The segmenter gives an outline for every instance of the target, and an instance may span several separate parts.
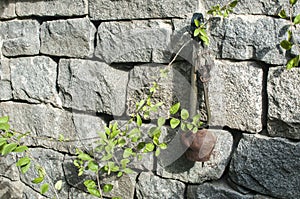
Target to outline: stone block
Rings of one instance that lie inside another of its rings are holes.
[[[20,181],[12,181],[6,178],[1,176],[0,179],[0,193],[1,197],[5,199],[18,198],[22,198],[23,194],[24,186]]]
[[[260,65],[254,62],[240,62],[220,61],[216,61],[210,73],[211,77],[208,90],[212,118],[211,119],[211,124],[217,126],[228,126],[231,128],[255,133],[262,131],[262,124],[261,120],[262,114],[262,96],[261,96],[263,80],[263,72]]]
[[[183,199],[184,197],[185,188],[185,184],[179,181],[168,179],[163,179],[150,173],[142,172],[139,176],[136,188],[137,196],[138,199],[150,198],[155,199],[167,198],[178,199]]]
[[[125,1],[103,0],[89,0],[89,14],[92,20],[105,20],[128,19],[140,19],[159,18],[182,17],[188,13],[194,12],[198,6],[198,2],[193,0],[173,1],[175,0],[157,1],[153,0],[147,1],[138,0],[130,1]]]
[[[5,19],[14,18],[16,17],[15,8],[15,0],[4,0],[0,1],[0,19]]]
[[[81,18],[77,19],[58,20],[45,22],[41,26],[41,53],[49,55],[82,58],[92,57],[94,49],[94,38],[96,29],[93,25],[88,18]]]
[[[73,108],[78,110],[87,111],[94,113],[100,112],[118,116],[122,115],[125,110],[126,90],[128,79],[128,73],[120,70],[115,69],[102,62],[74,59],[61,59],[59,65],[59,72],[58,83],[62,93],[64,107]]]
[[[219,181],[216,181],[212,182],[208,182],[203,184],[197,185],[189,185],[187,191],[187,199],[196,199],[194,198],[201,199],[220,199],[220,198],[224,199],[228,198],[233,199],[272,199],[271,197],[259,195],[260,194],[250,194],[252,193],[247,194],[241,193],[233,189],[224,182]]]
[[[2,53],[5,56],[11,57],[15,56],[24,55],[35,55],[39,53],[40,45],[39,32],[40,24],[35,20],[14,20],[10,21],[0,22],[0,30],[1,28],[0,37],[0,41],[2,40],[3,43],[1,47]]]
[[[186,77],[189,73],[190,65],[185,62],[173,64],[173,65],[166,77],[161,78],[160,74],[160,70],[166,68],[166,65],[156,64],[148,64],[136,66],[131,70],[129,75],[130,77],[128,85],[127,94],[127,104],[128,108],[127,113],[129,115],[134,112],[136,107],[136,103],[142,100],[146,100],[149,90],[155,80],[158,84],[159,88],[153,96],[152,100],[152,104],[155,104],[161,102],[165,103],[160,107],[159,106],[158,112],[153,112],[149,114],[151,119],[157,118],[161,116],[168,118],[170,117],[169,108],[174,104],[179,101],[181,103],[181,107],[188,109],[189,107],[189,101],[191,86],[187,77]]]
[[[153,49],[166,49],[170,41],[170,37],[172,33],[172,26],[170,20],[146,20],[144,21],[135,21],[113,22],[102,22],[98,28],[97,39],[97,46],[95,52],[95,56],[99,58],[107,63],[118,62],[151,62],[151,54]]]
[[[88,13],[88,0],[55,0],[47,1],[25,0],[27,1],[20,0],[22,1],[17,1],[16,6],[16,14],[21,17],[28,16],[56,16],[54,17],[63,16],[80,16],[87,15]]]
[[[222,22],[222,21],[215,20],[215,23],[211,25],[212,39],[220,43],[219,47],[219,51],[220,57],[225,59],[244,60],[250,60],[248,59],[256,60],[264,62],[268,64],[276,65],[280,65],[285,64],[286,60],[285,54],[284,54],[282,49],[279,47],[280,41],[286,38],[285,32],[283,31],[288,24],[288,21],[280,19],[275,19],[270,17],[262,16],[249,17],[247,16],[232,16]]]
[[[300,198],[300,192],[299,187],[300,181],[300,174],[299,170],[300,164],[300,143],[294,142],[281,138],[272,138],[256,134],[257,135],[250,135],[244,134],[233,156],[230,166],[230,178],[237,184],[254,191],[277,198]]]
[[[233,139],[230,133],[226,131],[220,130],[215,130],[211,129],[210,131],[214,134],[217,139],[215,146],[208,161],[203,163],[201,162],[192,162],[188,160],[182,155],[187,148],[183,145],[180,139],[180,136],[176,136],[168,145],[169,147],[163,151],[162,156],[158,157],[161,159],[158,167],[157,174],[163,178],[167,178],[179,180],[183,182],[190,183],[202,183],[209,180],[216,180],[221,178],[230,159],[232,149]]]
[[[61,107],[61,101],[56,90],[57,66],[56,62],[51,59],[51,58],[43,56],[37,56],[35,57],[30,57],[14,58],[9,60],[9,64],[11,72],[11,79],[13,94],[14,99],[25,100],[29,102],[38,103],[42,102],[51,103]]]
[[[268,97],[269,101],[268,122],[268,131],[271,136],[279,136],[287,138],[296,139],[300,140],[300,95],[299,91],[298,86],[300,82],[300,68],[294,68],[291,70],[287,70],[283,67],[279,67],[277,68],[269,68],[268,87]]]

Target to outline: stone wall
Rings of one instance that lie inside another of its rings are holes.
[[[142,95],[137,92],[146,84],[156,79],[160,68],[168,63],[171,57],[189,37],[187,32],[192,14],[197,11],[203,12],[211,6],[224,1],[167,0],[163,1],[121,0],[1,0],[0,7],[0,115],[9,115],[12,126],[15,130],[23,132],[30,131],[32,135],[47,137],[58,137],[61,133],[66,138],[82,139],[94,136],[113,120],[121,121],[127,118],[134,103]],[[278,44],[286,36],[284,30],[289,22],[277,17],[278,11],[289,4],[287,0],[259,0],[255,1],[240,0],[234,13],[227,19],[214,18],[209,25],[214,61],[209,88],[209,95],[212,113],[212,131],[218,139],[209,162],[189,162],[183,157],[176,137],[171,141],[169,149],[164,153],[169,162],[165,165],[151,156],[136,166],[140,171],[115,181],[115,189],[112,194],[122,196],[126,199],[135,198],[239,198],[251,199],[268,198],[300,198],[300,95],[299,91],[300,71],[298,67],[288,71],[283,69],[288,57]],[[72,165],[73,148],[68,144],[32,139],[30,143],[32,154],[39,160],[54,181],[63,180],[63,188],[59,193],[61,198],[94,198],[85,193],[82,184],[82,179],[77,177],[76,170]],[[168,117],[168,109],[176,96],[187,108],[190,85],[188,80],[192,59],[193,44],[184,48],[174,65],[170,75],[163,83],[163,90],[156,98],[166,102],[159,114]],[[0,157],[0,197],[4,199],[13,198],[46,198],[38,193],[39,187],[30,183],[35,172],[29,171],[28,175],[22,176],[14,165],[17,157],[12,155],[6,158]],[[82,141],[74,144],[78,146],[89,145],[89,141]],[[300,11],[299,6],[295,10]],[[50,191],[48,196],[54,193]]]

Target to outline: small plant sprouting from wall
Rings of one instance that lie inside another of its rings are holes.
[[[288,19],[290,22],[289,29],[288,27],[287,33],[287,37],[285,40],[281,41],[280,46],[287,51],[295,50],[296,55],[293,55],[293,58],[292,58],[287,62],[286,67],[287,69],[291,69],[294,67],[295,67],[299,66],[300,56],[300,48],[298,42],[297,40],[296,42],[294,35],[295,35],[295,31],[299,25],[300,23],[300,14],[296,15],[296,17],[292,17],[294,16],[294,11],[295,5],[297,2],[297,0],[289,0],[289,10],[287,13],[284,9],[280,11],[279,16],[283,19]],[[289,13],[289,15],[286,14]]]

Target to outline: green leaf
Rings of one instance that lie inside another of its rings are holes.
[[[160,148],[157,148],[155,152],[155,156],[158,157],[159,156],[161,151],[160,152]]]
[[[5,145],[3,144],[7,144],[7,138],[0,138],[0,146]]]
[[[26,165],[30,163],[31,159],[30,161],[30,158],[26,157],[22,157],[24,158],[19,159],[16,164],[16,166],[21,167]]]
[[[133,153],[131,148],[126,148],[123,153],[123,158],[126,158],[130,157]]]
[[[196,27],[199,27],[200,25],[200,21],[196,19],[194,19],[194,23]]]
[[[10,129],[10,125],[7,123],[0,123],[0,130],[7,131]]]
[[[287,17],[286,12],[283,8],[279,13],[278,16],[284,19],[288,18]]]
[[[129,174],[133,173],[134,171],[133,170],[129,168],[125,168],[123,171],[124,173]]]
[[[99,132],[98,134],[101,139],[106,140],[107,140],[107,136],[105,135],[108,133],[104,132]],[[110,133],[110,130],[109,131]]]
[[[297,1],[298,0],[291,0],[289,1],[291,5],[295,5]]]
[[[177,113],[180,107],[180,102],[177,103],[171,106],[170,110],[170,114],[172,114],[173,115]]]
[[[141,127],[142,123],[142,120],[139,114],[138,113],[136,117],[137,119],[137,126],[140,127]]]
[[[8,123],[9,119],[9,117],[7,116],[2,116],[4,117],[0,117],[0,123]]]
[[[236,0],[232,2],[228,5],[230,6],[228,7],[233,8],[237,5],[238,1]]]
[[[187,120],[189,118],[189,114],[187,110],[186,109],[182,109],[181,112],[181,117],[183,120]]]
[[[197,133],[198,129],[197,127],[194,127],[192,130],[193,133]]]
[[[6,155],[14,150],[17,146],[17,144],[15,143],[12,143],[8,144],[4,145],[4,146],[2,150],[2,155]]]
[[[299,64],[299,55],[289,60],[286,66],[287,70],[289,70],[293,68],[294,67],[298,66]]]
[[[300,14],[296,16],[293,22],[295,23],[293,24],[299,24],[300,22]]]
[[[290,41],[285,40],[281,41],[280,45],[282,45],[280,46],[286,50],[290,50],[292,47],[293,46],[292,43],[288,42]]]
[[[120,197],[112,197],[112,199],[123,199]]]
[[[122,177],[123,173],[124,172],[119,171],[117,175],[117,177],[120,177],[118,178]]]
[[[167,149],[167,144],[166,143],[162,143],[158,146],[163,150]]]
[[[141,142],[137,145],[137,149],[140,150],[144,148],[146,144],[145,142]]]
[[[137,110],[141,109],[144,105],[145,104],[145,100],[142,100],[137,104],[136,109]]]
[[[127,164],[131,161],[128,159],[123,159],[120,161],[122,168],[126,168]]]
[[[55,184],[55,186],[54,186],[56,190],[60,191],[62,188],[63,181],[62,180],[58,180]]]
[[[37,184],[42,183],[40,182],[44,181],[44,176],[39,176],[41,177],[38,177],[31,181],[32,183]]]
[[[31,165],[31,161],[29,161],[29,163],[21,166],[20,168],[22,173],[25,174],[29,169]]]
[[[92,158],[87,154],[82,152],[77,156],[78,158],[79,159],[87,161],[93,160],[93,158]]]
[[[289,30],[288,30],[287,34],[288,32],[287,40],[290,41],[291,41],[292,36],[292,32],[293,31]]]
[[[199,35],[200,33],[200,28],[196,28],[194,31],[194,35],[193,33],[194,37],[195,37]]]
[[[108,154],[104,156],[101,158],[101,161],[106,161],[111,159],[112,157],[113,159],[113,155],[112,154]]]
[[[86,180],[85,179],[84,184],[87,188],[95,188],[96,187],[96,183],[92,180]]]
[[[88,169],[93,172],[98,172],[99,166],[98,168],[98,163],[97,165],[94,161],[90,161],[88,164]]]
[[[188,123],[187,126],[188,130],[192,131],[190,130],[192,130],[194,126],[192,124]]]
[[[152,152],[153,151],[155,147],[153,143],[147,143],[144,150],[145,153],[150,152]]]
[[[203,42],[204,44],[208,46],[210,42],[209,39],[209,37],[207,36],[200,36],[200,38]]]
[[[162,117],[159,117],[157,123],[158,127],[160,127],[164,125],[166,121],[166,119]]]
[[[174,129],[180,124],[180,120],[176,118],[172,118],[170,121],[171,128]]]
[[[98,189],[94,188],[87,188],[88,192],[92,195],[97,197],[101,197],[100,191]]]
[[[113,188],[113,185],[111,184],[105,184],[103,187],[103,192],[106,193],[110,192]]]
[[[27,146],[26,146],[20,146],[16,147],[13,151],[14,152],[23,152],[29,149],[28,148]]]
[[[49,189],[49,185],[50,184],[47,183],[43,184],[40,188],[40,192],[41,194],[45,194],[48,190]]]

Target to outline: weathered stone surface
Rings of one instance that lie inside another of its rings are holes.
[[[193,0],[173,1],[175,0],[157,1],[153,0],[147,1],[141,1],[137,0],[133,1],[124,1],[102,0],[89,0],[89,13],[90,17],[94,20],[101,20],[124,19],[159,18],[176,17],[181,17],[188,13],[194,12],[198,6],[198,2]]]
[[[152,49],[165,49],[169,43],[172,32],[172,26],[169,20],[149,20],[145,21],[135,21],[113,22],[107,22],[101,23],[98,29],[97,47],[94,55],[107,63],[118,62],[151,62],[151,53]]]
[[[58,180],[62,180],[63,184],[62,188],[59,192],[59,196],[62,198],[67,198],[68,194],[68,186],[66,186],[66,184],[62,163],[64,159],[64,155],[55,151],[49,149],[39,148],[34,148],[30,149],[31,156],[34,160],[38,162],[38,164],[44,168],[46,173],[48,177],[45,177],[43,183],[50,183],[49,178],[51,179],[52,183],[56,183]],[[25,174],[20,176],[21,177],[21,181],[32,186],[32,188],[38,192],[40,191],[40,184],[35,184],[30,182],[36,178],[38,174],[34,165],[33,164]],[[53,189],[49,189],[45,194],[46,196],[51,197],[55,196],[55,193]]]
[[[3,55],[7,56],[30,55],[34,55],[39,53],[40,45],[39,34],[39,30],[40,26],[38,22],[34,20],[12,20],[14,21],[0,22],[0,30],[1,28],[0,37],[0,42],[2,39],[3,43],[1,48]]]
[[[210,180],[215,180],[219,179],[222,175],[229,161],[233,143],[233,139],[230,133],[226,131],[220,130],[209,130],[217,137],[217,141],[211,155],[210,160],[202,164],[202,162],[192,162],[187,160],[184,156],[179,157],[184,151],[181,150],[186,149],[178,138],[179,137],[175,137],[169,145],[169,147],[164,151],[163,158],[167,159],[169,154],[173,159],[173,163],[164,167],[159,164],[157,174],[165,178],[177,179],[184,182],[195,183],[201,183]],[[163,160],[161,165],[165,165]],[[168,160],[167,162],[169,163],[172,161]],[[175,144],[171,144],[174,142]]]
[[[26,57],[10,59],[9,64],[11,71],[11,80],[14,98],[36,103],[41,102],[46,102],[52,103],[56,105],[61,106],[61,101],[56,90],[57,66],[56,62],[51,59],[51,58],[43,56],[39,56],[35,57]]]
[[[6,156],[1,156],[0,161],[0,176],[7,178],[12,181],[16,181],[20,179],[19,176],[19,172],[15,164],[17,160],[14,154],[9,154]]]
[[[0,1],[0,19],[5,19],[12,18],[16,17],[15,8],[15,0],[4,0]]]
[[[97,199],[99,198],[90,194],[88,194],[80,190],[73,188],[71,188],[69,192],[69,199]]]
[[[0,194],[1,198],[6,199],[17,199],[22,198],[23,194],[24,186],[20,181],[10,181],[9,179],[2,177],[0,177]]]
[[[289,1],[283,0],[275,0],[277,1],[271,0],[258,0],[254,1],[250,0],[240,0],[237,5],[233,10],[235,14],[248,14],[259,15],[278,16],[278,14],[281,10],[283,7],[286,11],[288,15],[289,12]],[[225,5],[225,3],[227,3],[221,0],[212,0],[210,1],[203,1],[204,5],[207,8],[205,9],[209,9],[213,6],[218,5],[216,4]],[[299,10],[299,3],[295,4],[295,11]],[[293,13],[296,14],[298,13]]]
[[[268,83],[268,97],[269,101],[268,122],[268,131],[271,136],[280,136],[288,138],[296,139],[300,139],[300,97],[298,86],[300,82],[300,68],[295,68],[291,70],[287,70],[283,67],[278,68],[270,68],[269,72]]]
[[[3,59],[5,58],[1,59],[0,60],[0,89],[0,100],[8,100],[12,99],[12,90],[11,83],[9,62],[8,59]]]
[[[221,58],[240,60],[245,60],[252,59],[265,62],[269,64],[278,65],[285,64],[286,60],[283,50],[279,47],[279,43],[286,37],[283,30],[289,23],[285,20],[279,19],[275,19],[270,17],[262,16],[251,17],[245,16],[238,16],[236,17],[231,17],[227,19],[222,23],[221,21],[217,21],[216,20],[217,24],[211,24],[211,30],[213,38],[212,40],[220,41],[219,53]]]
[[[240,62],[220,61],[216,61],[210,73],[211,77],[209,84],[209,98],[211,109],[211,124],[218,126],[227,126],[244,131],[255,132],[260,132],[262,128],[261,118],[262,114],[262,96],[261,98],[263,72],[259,65],[254,62]]]
[[[125,110],[126,90],[128,79],[128,73],[120,70],[115,69],[102,62],[73,59],[69,60],[65,59],[61,59],[59,65],[59,73],[58,82],[59,86],[62,91],[63,101],[63,106],[80,110],[94,112],[92,113],[101,112],[117,116],[121,115]]]
[[[93,25],[88,18],[79,18],[81,19],[76,19],[60,20],[44,22],[41,26],[41,53],[50,55],[61,56],[73,57],[80,58],[92,57],[94,49],[94,37],[96,29]]]
[[[24,133],[29,131],[34,135],[41,137],[48,137],[59,138],[61,133],[65,139],[77,140],[76,139],[80,140],[83,138],[89,138],[88,136],[94,136],[99,129],[99,126],[103,125],[103,122],[101,118],[85,115],[74,113],[70,113],[53,107],[49,105],[33,105],[21,103],[4,102],[0,104],[0,115],[10,115],[10,123],[13,129],[20,132]],[[55,142],[51,141],[46,138],[33,141],[29,137],[28,139],[29,144],[41,145],[58,150],[65,151],[73,150],[69,145],[74,145],[77,147],[81,147],[83,143],[87,145],[93,141],[92,140],[88,140],[69,143]],[[80,118],[81,122],[78,121]]]
[[[235,199],[271,199],[271,197],[259,195],[259,194],[255,195],[251,194],[243,194],[238,192],[234,190],[225,183],[216,181],[217,182],[210,182],[199,185],[192,185],[188,186],[187,193],[187,199],[228,199],[226,198]]]
[[[259,135],[247,135],[245,133],[239,144],[237,150],[234,154],[230,167],[230,178],[236,183],[242,186],[266,195],[281,198],[300,198],[300,193],[299,187],[300,183],[300,174],[299,170],[300,164],[300,143],[291,142],[282,138],[271,138]]]
[[[160,70],[166,68],[166,65],[152,64],[147,64],[133,67],[135,68],[130,71],[130,77],[128,85],[127,94],[127,104],[128,108],[127,113],[129,114],[134,112],[136,107],[136,103],[142,100],[147,99],[147,94],[154,81],[156,81],[160,87],[154,95],[153,94],[152,103],[155,104],[161,102],[165,103],[158,109],[158,112],[154,112],[150,113],[150,118],[157,118],[161,116],[168,118],[169,116],[169,108],[176,102],[181,102],[181,107],[188,109],[189,102],[190,92],[191,87],[189,82],[185,76],[190,68],[189,64],[185,62],[182,63],[174,64],[167,76],[168,77],[160,78]],[[181,73],[181,69],[185,70],[185,72]]]
[[[61,0],[41,1],[31,0],[27,0],[25,1],[17,1],[16,6],[16,14],[19,16],[73,16],[77,16],[84,15],[88,14],[88,0]]]
[[[167,198],[182,199],[184,198],[185,184],[176,180],[162,179],[150,173],[142,172],[139,177],[136,189],[137,193],[137,197],[138,199],[149,198],[156,199]]]

